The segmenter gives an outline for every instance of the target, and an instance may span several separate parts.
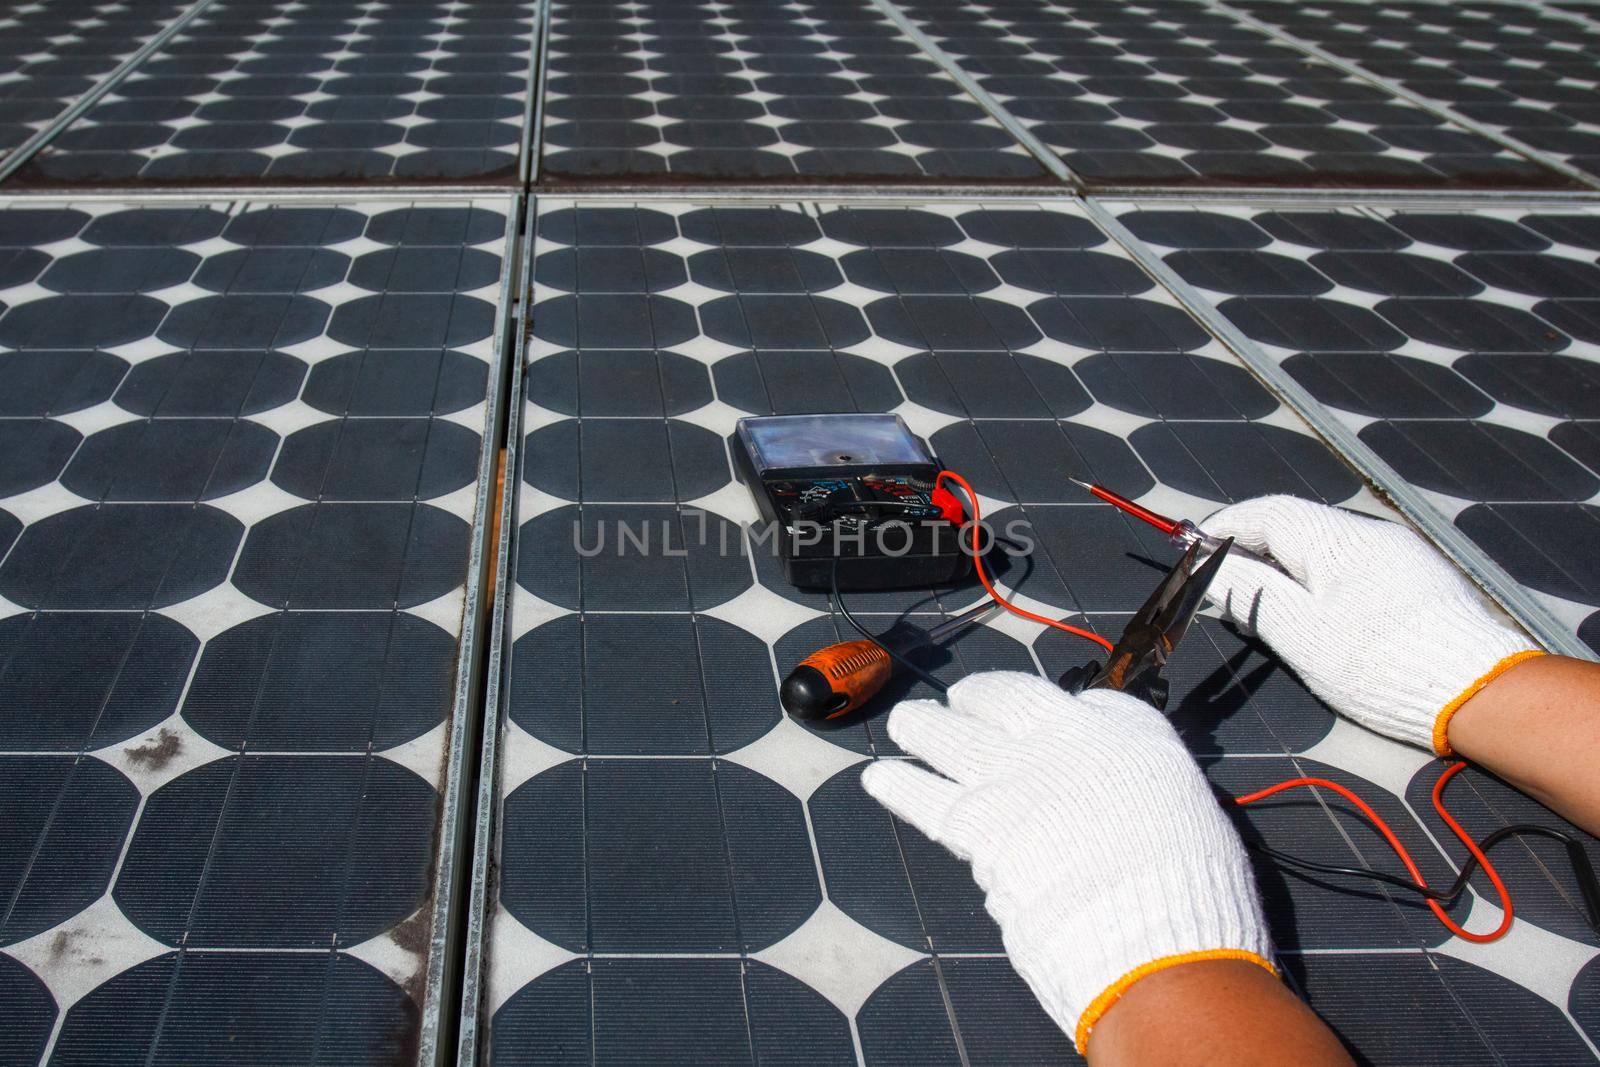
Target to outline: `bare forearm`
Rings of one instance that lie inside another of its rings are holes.
[[[1087,1046],[1090,1067],[1213,1067],[1224,1064],[1248,1064],[1261,1067],[1351,1067],[1352,1060],[1328,1027],[1278,980],[1256,964],[1231,960],[1190,963],[1164,970],[1136,982],[1106,1014],[1092,1032]]]
[[[1600,833],[1600,664],[1557,656],[1545,656],[1528,660],[1508,670],[1465,703],[1448,724],[1448,740],[1457,754],[1482,766],[1591,833]]]

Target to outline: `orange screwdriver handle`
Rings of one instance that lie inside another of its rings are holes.
[[[813,720],[835,718],[856,710],[878,693],[893,674],[893,661],[878,643],[863,639],[834,644],[814,652],[797,665],[780,687],[780,699],[785,709],[798,718]]]

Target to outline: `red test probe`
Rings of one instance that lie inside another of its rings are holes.
[[[1207,552],[1215,552],[1221,548],[1222,540],[1201,530],[1195,523],[1187,519],[1173,519],[1152,511],[1117,493],[1097,484],[1093,484],[1069,477],[1071,481],[1096,497],[1129,515],[1157,528],[1176,546],[1184,548],[1197,543]],[[1283,567],[1273,559],[1233,543],[1230,555],[1243,556],[1282,571]]]

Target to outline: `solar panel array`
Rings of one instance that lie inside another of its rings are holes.
[[[869,800],[858,781],[868,760],[905,758],[882,727],[893,700],[932,691],[900,682],[866,713],[823,728],[784,715],[776,684],[804,654],[852,634],[827,597],[788,586],[729,462],[734,421],[748,414],[894,411],[975,485],[987,519],[1027,536],[1032,552],[997,563],[1034,606],[1115,635],[1173,558],[1170,545],[1067,481],[1091,478],[1177,516],[1276,491],[1416,522],[1554,648],[1600,653],[1600,41],[1593,0],[1139,0],[606,0],[370,0],[0,3],[0,782],[0,1063],[1074,1063],[1076,1055],[1015,975],[967,868]],[[1285,976],[1366,1063],[1590,1064],[1600,1057],[1600,946],[1559,845],[1541,838],[1496,850],[1518,909],[1511,937],[1484,947],[1456,939],[1405,893],[1257,866]],[[1348,784],[1388,819],[1431,880],[1453,878],[1459,850],[1427,800],[1440,765],[1339,719],[1255,642],[1204,616],[1171,663],[1173,720],[1222,794],[1313,773]],[[1403,871],[1355,812],[1306,797],[1239,812],[1244,836],[1321,862]],[[943,680],[997,667],[1058,675],[1094,650],[1004,616],[959,635],[932,668]],[[1471,769],[1450,787],[1449,804],[1474,837],[1518,820],[1574,829],[1491,776]],[[936,621],[980,598],[973,584],[852,596],[868,625]],[[1451,914],[1479,930],[1499,918],[1482,874]]]

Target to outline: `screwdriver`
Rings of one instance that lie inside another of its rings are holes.
[[[1102,500],[1128,514],[1161,530],[1174,545],[1185,548],[1197,543],[1207,554],[1221,550],[1224,541],[1199,529],[1193,521],[1186,519],[1176,520],[1156,513],[1115,492],[1100,486],[1069,477],[1070,481]],[[1283,568],[1276,560],[1244,548],[1234,543],[1229,554],[1249,558],[1283,572]]]
[[[875,640],[859,639],[832,644],[812,653],[792,670],[780,687],[780,703],[791,715],[808,720],[833,719],[858,709],[875,696],[894,675],[899,665],[891,653],[915,661],[927,654],[937,644],[976,623],[1002,605],[991,599],[926,630],[902,621]]]

